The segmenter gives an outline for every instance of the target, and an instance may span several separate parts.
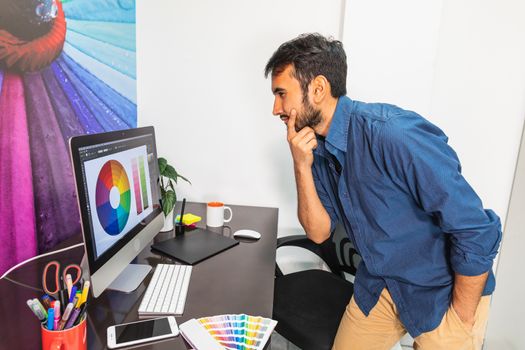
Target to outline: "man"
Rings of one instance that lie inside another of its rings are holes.
[[[316,34],[307,34],[282,44],[269,60],[264,73],[272,76],[272,91],[275,97],[273,114],[278,116],[287,124],[287,137],[292,155],[298,196],[298,217],[309,238],[318,244],[329,238],[337,223],[341,223],[362,258],[355,279],[353,296],[342,318],[333,346],[335,350],[362,349],[389,349],[407,332],[415,338],[415,349],[481,349],[489,309],[489,295],[494,291],[495,281],[491,269],[501,237],[500,219],[491,210],[483,210],[481,201],[462,176],[460,164],[455,152],[447,144],[447,138],[441,130],[417,114],[392,105],[363,103],[346,98],[346,56],[341,43]]]

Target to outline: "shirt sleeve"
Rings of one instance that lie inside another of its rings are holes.
[[[402,188],[410,193],[424,211],[435,218],[444,233],[449,234],[451,243],[450,260],[452,269],[461,275],[474,276],[487,272],[491,269],[501,238],[501,225],[499,217],[491,210],[484,210],[480,199],[462,175],[460,162],[455,152],[447,143],[447,138],[441,130],[415,113],[410,112],[406,115],[387,121],[383,126],[379,151],[382,155],[387,174]]]
[[[321,181],[321,177],[317,168],[319,162],[324,161],[321,159],[316,159],[314,165],[312,166],[312,170],[314,182],[317,194],[323,206],[327,212],[330,218],[331,223],[330,226],[330,233],[334,232],[335,229],[339,220],[335,211],[334,206],[327,191],[324,186],[323,182]]]

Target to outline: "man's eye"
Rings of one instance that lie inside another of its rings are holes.
[[[286,94],[284,92],[280,92],[278,93],[279,97],[284,98]]]

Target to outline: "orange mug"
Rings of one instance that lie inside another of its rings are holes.
[[[83,321],[74,327],[59,331],[51,331],[47,329],[42,325],[41,327],[42,347],[43,350],[87,350],[87,337],[86,316]]]

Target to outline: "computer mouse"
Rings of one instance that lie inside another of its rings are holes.
[[[256,239],[254,240],[260,239],[261,235],[259,232],[252,230],[246,229],[242,229],[244,230],[239,230],[234,233],[232,237],[241,238]]]

